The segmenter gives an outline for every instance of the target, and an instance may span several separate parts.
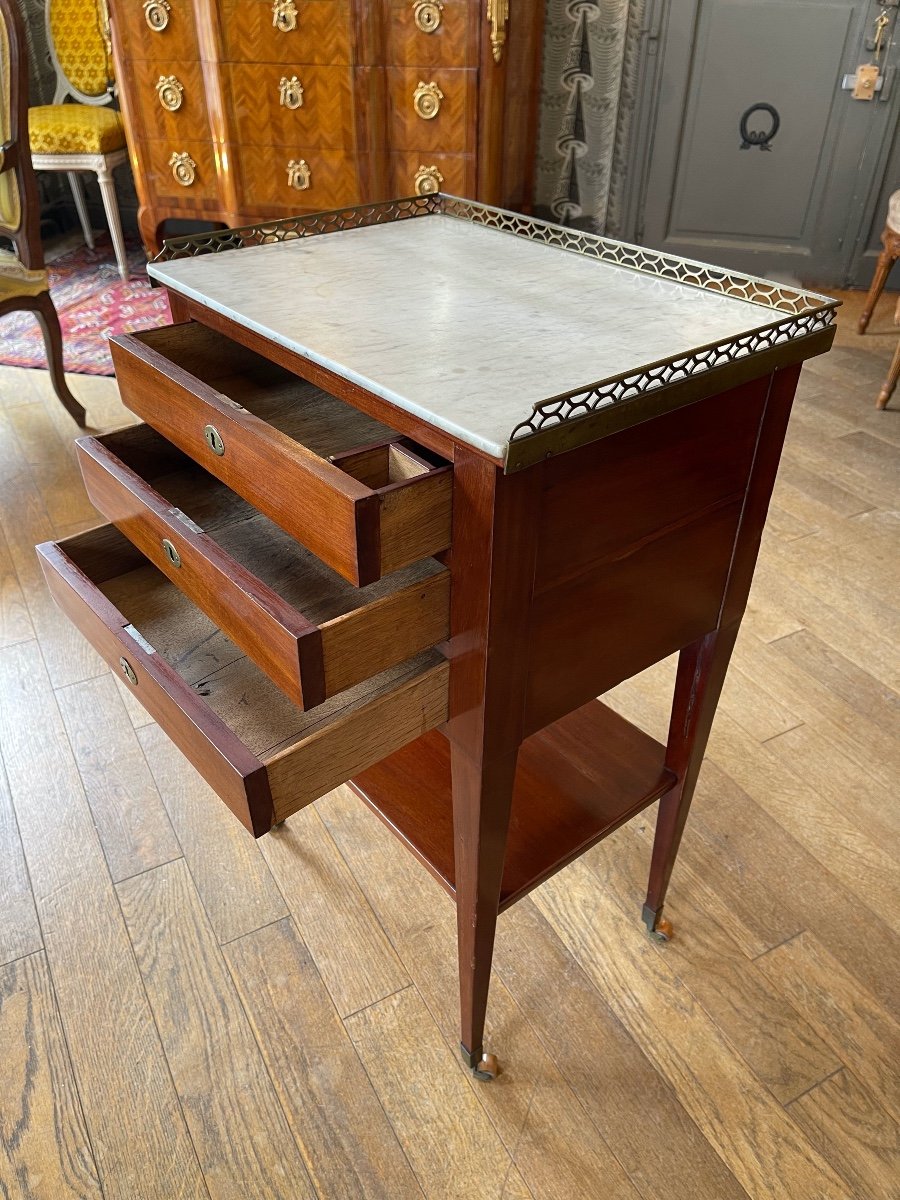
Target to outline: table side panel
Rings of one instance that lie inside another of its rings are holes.
[[[529,639],[529,675],[525,727],[530,734],[717,627],[769,385],[766,378],[627,430],[544,464],[545,487]]]

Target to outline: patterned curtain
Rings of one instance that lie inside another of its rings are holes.
[[[623,219],[625,168],[635,96],[636,67],[645,0],[547,0],[536,182],[536,209],[540,215],[581,229],[616,234]]]

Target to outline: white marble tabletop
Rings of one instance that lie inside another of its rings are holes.
[[[491,455],[504,459],[512,430],[531,415],[534,404],[663,359],[689,354],[695,348],[731,339],[772,323],[781,315],[764,306],[649,275],[443,215],[434,216],[150,264],[154,279],[350,380]]]

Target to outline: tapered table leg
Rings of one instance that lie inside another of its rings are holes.
[[[713,631],[685,648],[680,652],[667,747],[666,766],[678,776],[678,784],[661,799],[652,854],[649,884],[642,916],[650,932],[667,939],[672,929],[662,917],[663,905],[709,736],[712,723],[739,627],[735,624],[728,629]]]
[[[468,1065],[477,1070],[484,1054],[483,1037],[494,941],[516,765],[516,752],[489,763],[475,761],[454,745],[451,750],[453,781],[455,857],[461,1025],[461,1052]]]

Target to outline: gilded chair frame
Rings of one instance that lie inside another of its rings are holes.
[[[64,171],[67,176],[86,245],[93,249],[95,243],[79,173],[87,171],[96,174],[120,275],[125,280],[128,276],[127,257],[113,175],[115,169],[127,161],[128,155],[125,145],[120,149],[104,154],[57,154],[33,153],[32,158],[35,169],[39,171]],[[110,105],[115,94],[106,89],[94,95],[79,90],[69,79],[58,57],[52,29],[52,11],[55,0],[46,0],[45,9],[46,36],[56,80],[53,105],[64,104],[69,100],[95,107]],[[96,4],[108,31],[109,18],[106,0],[87,0]]]
[[[36,178],[32,164],[28,136],[28,86],[25,51],[25,34],[17,0],[0,0],[0,38],[4,39],[8,70],[1,70],[4,55],[0,52],[0,105],[4,110],[0,124],[0,177],[13,178],[14,184],[7,195],[14,198],[6,215],[0,208],[0,236],[11,240],[15,248],[15,255],[23,269],[21,292],[0,290],[0,318],[18,309],[32,312],[38,321],[43,335],[51,380],[56,394],[76,423],[83,427],[86,420],[85,411],[69,390],[63,372],[61,328],[47,283],[40,233],[40,211]]]

